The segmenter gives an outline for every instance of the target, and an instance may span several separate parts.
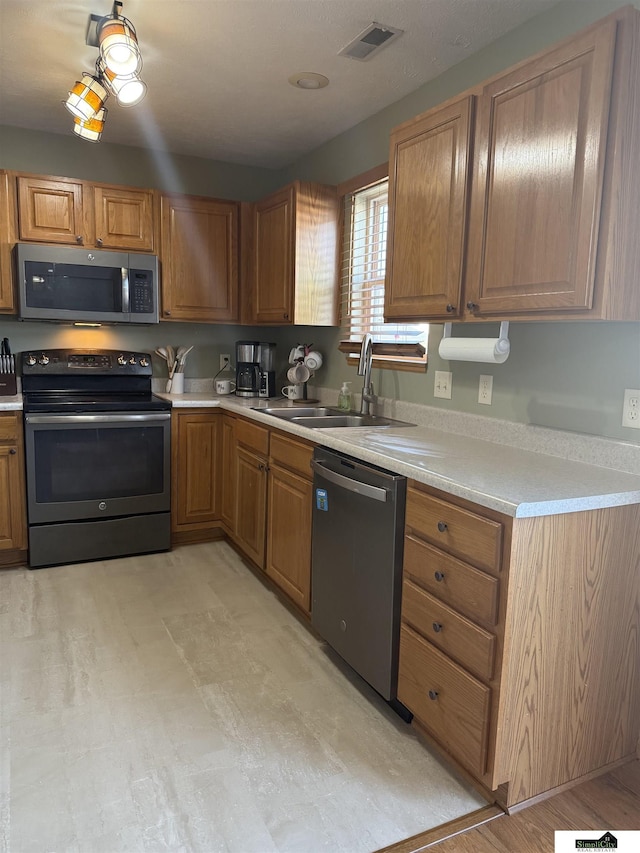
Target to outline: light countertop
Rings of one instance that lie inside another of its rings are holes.
[[[206,393],[177,395],[159,394],[177,407],[194,408],[222,406],[225,410],[242,414],[254,420],[377,465],[449,493],[514,517],[526,517],[557,514],[630,504],[640,503],[640,475],[563,458],[423,426],[395,428],[348,428],[310,429],[260,412],[259,408],[278,406],[293,407],[291,403],[253,399],[241,400],[233,395],[220,397]]]

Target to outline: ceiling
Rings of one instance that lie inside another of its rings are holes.
[[[111,99],[103,140],[248,165],[281,168],[411,92],[518,25],[554,5],[558,0],[124,0],[123,13],[136,27],[144,61],[143,76],[149,91],[143,103],[125,110]],[[0,123],[71,135],[72,118],[61,103],[83,70],[93,71],[98,50],[84,43],[90,14],[110,14],[113,5],[107,0],[0,0]],[[405,30],[403,35],[367,61],[355,61],[337,54],[373,21]],[[331,80],[327,88],[305,91],[288,84],[288,77],[302,71],[321,73]]]

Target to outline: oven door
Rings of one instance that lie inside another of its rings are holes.
[[[29,524],[86,519],[100,519],[170,511],[170,412],[113,414],[25,415],[27,490]]]

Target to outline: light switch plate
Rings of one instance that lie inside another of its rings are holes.
[[[436,369],[434,376],[434,397],[449,399],[452,397],[452,373],[447,371],[437,371]]]

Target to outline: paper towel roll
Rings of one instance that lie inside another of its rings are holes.
[[[508,357],[510,350],[510,343],[508,338],[460,338],[446,337],[441,340],[439,347],[439,354],[442,359],[447,360],[493,363],[504,363]]]

